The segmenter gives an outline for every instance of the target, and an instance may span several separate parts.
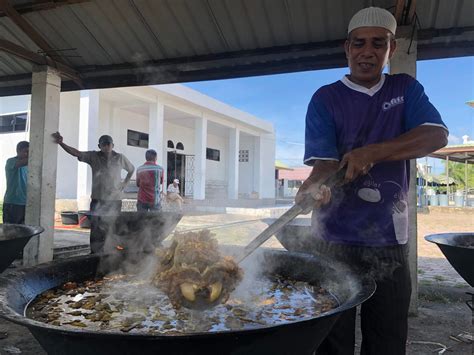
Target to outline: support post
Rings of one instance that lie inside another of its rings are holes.
[[[417,315],[418,311],[418,271],[417,230],[417,204],[416,181],[417,172],[416,165],[416,159],[410,160],[410,176],[408,198],[408,205],[409,209],[408,213],[409,259],[409,263],[412,287],[412,291],[409,310],[410,314]],[[390,74],[406,73],[416,78],[417,42],[417,31],[411,26],[400,26],[397,30],[397,48],[394,55],[390,61]]]
[[[261,198],[262,186],[262,167],[261,136],[255,136],[254,139],[254,151],[253,158],[254,156],[253,167],[254,171],[253,178],[253,187],[251,192],[254,198]],[[258,197],[253,194],[258,193]]]
[[[81,92],[80,101],[79,136],[78,150],[83,151],[98,150],[99,103],[100,97],[98,90],[86,90]],[[89,208],[92,185],[92,173],[88,165],[84,163],[78,162],[77,187],[77,196],[79,209],[89,210]]]
[[[42,226],[45,230],[40,236],[33,237],[24,249],[23,262],[26,267],[53,260],[54,234],[54,221],[56,190],[56,178],[58,147],[53,141],[51,134],[58,130],[59,122],[61,79],[59,73],[52,68],[43,66],[33,67],[32,82],[30,136],[26,214],[25,219],[26,224]]]
[[[163,155],[164,133],[164,105],[158,102],[149,105],[149,149],[154,149],[157,153],[157,161],[159,165],[163,166]]]
[[[228,152],[229,156],[228,171],[228,199],[238,199],[238,191],[239,183],[238,179],[239,175],[239,152],[240,130],[236,128],[231,128],[229,131],[229,143]]]
[[[195,120],[195,162],[193,198],[196,200],[204,200],[205,198],[206,168],[206,159],[207,137],[207,120],[204,116]]]

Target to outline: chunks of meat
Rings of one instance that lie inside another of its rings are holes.
[[[209,230],[204,230],[200,232],[189,232],[175,235],[170,247],[166,249],[159,249],[157,253],[160,259],[159,266],[152,283],[166,292],[174,306],[178,308],[182,305],[192,308],[201,308],[210,306],[220,302],[224,303],[242,278],[242,270],[231,257],[223,256],[219,253],[217,240],[213,238]]]

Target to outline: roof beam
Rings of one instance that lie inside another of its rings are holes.
[[[46,55],[45,57],[50,66],[55,68],[76,82],[79,87],[82,87],[82,83],[77,74],[73,69],[69,68],[65,62],[60,57],[53,59],[47,57],[56,52],[42,36],[39,32],[37,32],[29,22],[21,16],[11,4],[9,0],[0,0],[0,9],[37,45],[40,49],[44,51]],[[10,41],[10,45],[4,44],[8,47],[15,46],[19,54],[25,54],[26,49],[16,45]],[[35,60],[30,59],[31,62]],[[31,52],[29,57],[31,58]]]
[[[61,63],[55,61],[48,57],[38,54],[16,44],[6,40],[0,38],[0,50],[4,51],[8,53],[16,56],[20,58],[38,65],[47,65],[58,70],[63,76],[73,80],[79,85],[82,85],[81,79],[78,77],[78,73],[69,67]]]
[[[39,11],[49,10],[57,8],[62,6],[75,4],[87,2],[90,2],[90,0],[54,0],[50,1],[45,0],[41,1],[36,1],[28,3],[20,4],[12,6],[19,14],[24,14]],[[0,17],[4,17],[8,15],[5,12],[0,10]]]
[[[411,0],[409,3],[408,15],[406,19],[405,20],[405,25],[411,25],[415,15],[416,9],[416,0]]]
[[[34,29],[32,25],[21,16],[15,9],[8,0],[0,0],[0,8],[20,29],[41,49],[47,54],[55,51],[54,50],[41,35],[41,34]],[[57,61],[62,61],[61,59]]]
[[[396,3],[395,8],[395,12],[394,16],[398,25],[402,25],[402,18],[403,12],[405,5],[405,0],[397,0]]]

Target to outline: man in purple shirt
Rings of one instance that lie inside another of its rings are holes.
[[[407,74],[383,75],[382,70],[395,51],[396,20],[387,10],[371,7],[357,12],[350,21],[345,47],[350,73],[341,80],[320,88],[313,96],[308,106],[305,137],[305,164],[313,166],[313,170],[298,192],[297,203],[309,192],[315,199],[315,205],[318,209],[312,216],[313,233],[319,251],[351,264],[356,270],[373,275],[377,283],[377,289],[373,297],[362,305],[361,314],[362,341],[361,354],[404,354],[407,335],[407,319],[411,290],[410,276],[407,262],[409,160],[422,157],[446,145],[447,141],[447,129],[438,112],[429,101],[421,84]],[[352,309],[342,314],[329,335],[318,349],[317,354],[354,354],[356,310]],[[344,186],[331,191],[320,182],[343,167],[347,168]]]

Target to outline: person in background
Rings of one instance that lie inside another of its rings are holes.
[[[382,71],[396,49],[395,33],[397,24],[393,15],[385,9],[370,7],[357,12],[349,23],[345,47],[350,73],[337,82],[321,87],[313,96],[309,104],[306,118],[305,151],[304,163],[313,167],[311,174],[298,191],[296,204],[310,194],[315,200],[315,207],[320,209],[312,214],[315,250],[347,263],[360,273],[372,275],[378,284],[374,295],[361,305],[361,327],[362,335],[361,354],[386,355],[405,355],[411,286],[408,262],[408,196],[410,160],[425,156],[447,144],[447,129],[438,112],[428,99],[421,84],[407,74],[387,75]],[[315,354],[354,355],[356,307],[341,314],[328,335]],[[342,168],[346,168],[344,185],[331,190],[323,185],[324,180]]]
[[[22,141],[17,144],[16,148],[17,156],[8,159],[5,166],[6,180],[6,185],[7,185],[3,203],[3,223],[20,224],[24,224],[25,218],[25,209],[27,197],[27,184],[29,148],[29,142],[25,141]]]
[[[109,226],[106,220],[106,216],[112,217],[120,213],[122,205],[121,196],[122,192],[130,180],[134,171],[134,167],[130,161],[122,154],[118,153],[113,150],[114,146],[112,137],[108,135],[102,135],[99,139],[98,147],[100,151],[80,151],[64,143],[63,138],[58,131],[52,135],[56,143],[60,145],[66,152],[73,156],[77,157],[79,161],[84,162],[90,165],[92,170],[92,188],[90,208],[92,216],[91,223],[90,244],[92,253],[98,253],[103,251],[104,246]],[[128,173],[122,182],[121,173],[122,169]]]
[[[180,209],[182,208],[183,199],[180,195],[179,185],[179,181],[178,179],[174,179],[172,183],[168,185],[167,192],[167,201],[177,203]]]
[[[136,183],[139,188],[137,198],[137,211],[157,211],[161,210],[161,195],[163,180],[163,168],[157,164],[157,152],[151,149],[146,151],[145,155],[146,161],[144,164],[137,168],[136,177]]]

